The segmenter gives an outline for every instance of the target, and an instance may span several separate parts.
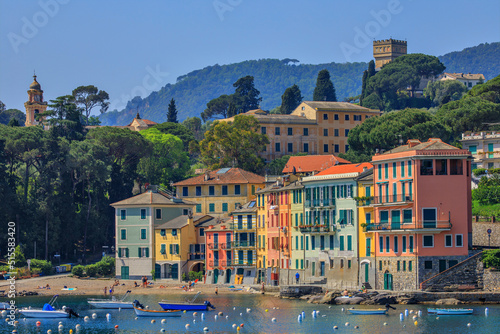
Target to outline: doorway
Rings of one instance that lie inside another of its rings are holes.
[[[390,274],[387,270],[384,274],[384,290],[393,290],[393,278],[392,274]]]

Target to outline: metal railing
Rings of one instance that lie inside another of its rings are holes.
[[[449,220],[441,221],[437,221],[421,221],[405,223],[378,223],[368,224],[364,229],[365,232],[372,231],[382,232],[385,231],[393,231],[416,230],[448,230],[452,228],[452,224]]]
[[[371,204],[365,204],[368,205],[372,204],[377,205],[391,203],[408,203],[413,202],[413,197],[412,195],[394,194],[395,195],[381,196],[375,196],[371,198],[370,203]]]
[[[305,206],[308,207],[317,207],[334,206],[335,204],[335,199],[327,199],[319,200],[321,199],[316,199],[314,200],[305,200]]]
[[[254,247],[256,246],[256,242],[254,241],[234,241],[230,244],[232,244],[232,247],[236,248],[241,247],[239,248],[250,247]]]
[[[223,242],[219,242],[217,243],[210,243],[209,242],[208,247],[210,250],[225,249],[230,249],[231,247],[230,243],[228,244]]]

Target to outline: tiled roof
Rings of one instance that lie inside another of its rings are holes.
[[[259,123],[264,124],[268,123],[273,124],[301,124],[314,125],[316,124],[316,120],[309,119],[303,116],[294,115],[288,114],[270,114],[260,109],[254,109],[256,110],[251,110],[245,113],[239,115],[244,115],[251,116],[255,117]],[[225,121],[233,121],[234,117],[225,119]]]
[[[483,74],[479,74],[463,73],[444,73],[444,75],[456,78],[457,79],[477,80],[483,79],[484,80],[485,78]]]
[[[181,228],[187,225],[188,223],[189,216],[185,215],[182,215],[171,220],[156,227],[155,226],[156,231],[158,229],[176,229]]]
[[[225,231],[229,233],[233,233],[232,232],[230,224],[231,222],[230,218],[226,218],[228,219],[225,219],[217,225],[213,224],[211,224],[215,226],[211,229],[205,229],[205,233],[210,232],[216,232]]]
[[[244,170],[239,168],[228,168],[226,169],[220,169],[203,174],[175,183],[174,186],[200,185],[231,184],[264,184],[265,178],[261,176]],[[208,180],[204,180],[207,174],[208,173],[209,177]],[[228,170],[225,172],[223,171]]]
[[[373,168],[372,164],[368,162],[362,162],[364,163],[353,164],[339,165],[331,167],[315,175],[329,175],[340,174],[353,173],[357,172],[360,173],[368,169]]]
[[[142,205],[194,205],[194,203],[181,199],[176,198],[172,200],[172,197],[162,193],[149,191],[111,204],[111,206],[119,206]]]
[[[292,174],[295,166],[295,173],[306,173],[319,172],[324,170],[330,167],[340,164],[349,164],[350,162],[344,159],[337,157],[333,155],[310,155],[306,156],[293,156],[289,159],[282,172],[284,174]]]
[[[357,179],[359,181],[373,181],[373,168],[371,168],[367,170],[359,175]]]
[[[241,213],[256,212],[257,210],[257,204],[255,200],[248,202],[241,206],[241,208],[236,209],[230,212],[233,213]]]
[[[369,112],[373,112],[380,113],[380,111],[378,110],[371,109],[354,104],[347,102],[340,102],[318,101],[302,101],[306,104],[312,108],[319,110],[326,111],[332,110],[333,111],[352,111]]]
[[[442,150],[455,150],[462,151],[460,149],[451,145],[444,143],[441,139],[437,138],[429,138],[427,142],[421,142],[417,140],[411,139],[413,140],[408,140],[407,144],[400,146],[385,152],[381,155],[410,151],[419,151]],[[467,150],[462,150],[465,153]]]

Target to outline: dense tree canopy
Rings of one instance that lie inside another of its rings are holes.
[[[253,116],[238,115],[234,117],[234,122],[216,121],[210,129],[205,133],[205,139],[200,142],[201,161],[210,168],[235,167],[239,167],[249,171],[258,172],[264,167],[264,160],[258,156],[258,153],[264,150],[265,146],[269,141],[266,135],[261,134],[258,130],[261,127]]]
[[[170,134],[175,136],[181,139],[185,150],[187,151],[189,147],[189,143],[195,139],[193,132],[187,128],[184,124],[168,122],[166,122],[154,126],[154,128],[165,134]]]
[[[192,132],[196,140],[200,140],[203,139],[202,120],[198,117],[187,117],[182,123],[188,130]]]
[[[333,102],[337,101],[336,92],[333,84],[330,78],[330,72],[326,69],[322,69],[324,70],[319,71],[317,78],[316,84],[313,95],[313,101],[333,101]]]
[[[109,97],[108,93],[102,90],[98,90],[98,88],[92,85],[86,86],[80,86],[73,90],[72,95],[74,97],[74,101],[77,106],[82,109],[82,113],[84,121],[87,125],[92,111],[95,107],[99,107],[101,113],[105,113],[109,107]]]
[[[286,89],[283,95],[282,96],[282,102],[280,108],[281,115],[282,114],[290,114],[302,101],[303,97],[299,88],[295,83],[294,85]]]
[[[424,92],[424,96],[428,98],[432,101],[433,106],[440,106],[449,102],[458,100],[466,93],[467,89],[465,85],[460,82],[456,80],[437,80],[439,81],[429,82]]]

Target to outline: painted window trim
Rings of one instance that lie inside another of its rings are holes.
[[[462,248],[464,247],[464,241],[463,234],[455,234],[455,247]],[[461,246],[457,246],[457,241],[456,243],[457,237],[457,236],[461,236],[461,241],[462,245]]]
[[[160,208],[156,208],[155,211],[155,219],[161,220],[162,218],[162,209]],[[158,219],[158,212],[160,212],[160,216]]]
[[[140,219],[142,220],[146,220],[147,218],[147,208],[141,208],[140,211],[140,215],[141,215]],[[142,210],[146,211],[145,212],[144,218],[142,218]]]
[[[120,221],[126,221],[127,219],[127,209],[120,209]],[[122,211],[123,212],[125,212],[125,218],[123,219]]]
[[[444,237],[444,246],[445,248],[449,248],[453,247],[453,234],[445,234]],[[449,246],[447,246],[446,241],[446,237],[449,236],[451,237],[451,245]]]
[[[128,239],[127,230],[126,228],[121,228],[120,231],[120,240],[126,240]],[[125,231],[125,238],[122,238],[122,231]]]
[[[434,248],[435,244],[435,242],[434,235],[422,235],[422,247],[425,248]],[[432,237],[432,246],[425,246],[424,243],[424,237],[430,237],[428,236]]]

